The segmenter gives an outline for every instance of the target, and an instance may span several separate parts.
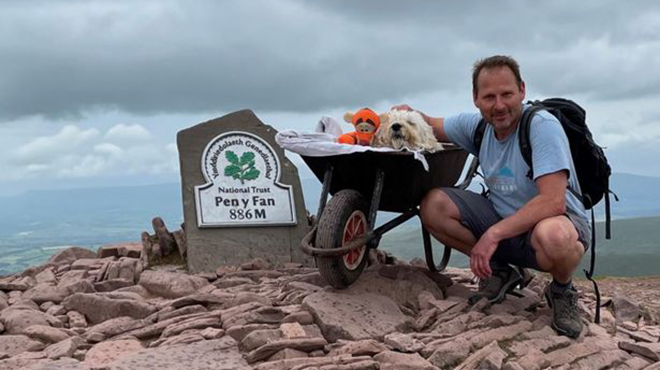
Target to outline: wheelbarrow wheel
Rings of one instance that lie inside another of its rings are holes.
[[[357,237],[363,236],[368,230],[367,216],[368,206],[361,194],[354,190],[343,190],[336,193],[328,203],[319,221],[315,242],[316,247],[326,249],[341,247]],[[367,247],[365,245],[346,254],[336,257],[317,257],[316,261],[320,273],[329,284],[336,288],[345,288],[357,280],[361,274],[367,262]]]

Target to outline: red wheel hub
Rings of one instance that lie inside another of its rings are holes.
[[[342,244],[344,245],[355,239],[364,235],[367,229],[366,218],[361,211],[354,211],[350,216],[345,226],[343,236]],[[366,246],[364,245],[344,255],[343,256],[343,260],[346,267],[350,270],[356,269],[360,264],[365,255]]]

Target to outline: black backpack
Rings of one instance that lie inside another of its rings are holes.
[[[541,110],[546,110],[558,119],[562,126],[568,139],[576,173],[582,194],[569,187],[569,191],[581,200],[586,210],[591,208],[592,224],[591,258],[590,271],[585,270],[585,275],[593,283],[597,298],[597,306],[595,321],[600,323],[600,296],[597,285],[593,277],[595,265],[595,222],[593,207],[604,198],[605,202],[606,222],[606,239],[611,239],[611,223],[609,178],[611,174],[611,168],[601,147],[594,141],[591,133],[586,124],[586,111],[576,103],[570,100],[561,98],[551,98],[541,101],[528,101],[531,107],[523,113],[518,131],[520,148],[524,160],[530,168],[527,176],[533,180],[532,151],[529,134],[531,121],[534,114]],[[480,148],[487,122],[482,118],[475,131],[473,140],[478,153]]]

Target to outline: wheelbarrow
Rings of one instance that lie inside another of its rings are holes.
[[[345,288],[357,280],[366,266],[369,249],[376,249],[384,234],[415,216],[420,216],[419,205],[426,193],[433,188],[454,186],[465,189],[476,173],[478,161],[473,160],[461,184],[456,185],[463,171],[468,153],[456,146],[446,144],[444,150],[422,154],[428,164],[428,172],[422,162],[415,158],[415,153],[402,151],[384,152],[371,151],[325,156],[301,156],[318,179],[323,183],[318,210],[311,231],[302,239],[301,246],[303,251],[314,258],[321,275],[332,287]],[[451,249],[445,245],[443,257],[439,265],[435,265],[429,232],[421,225],[427,267],[432,271],[440,272],[445,269],[451,254]],[[396,217],[375,229],[378,210],[399,213]],[[328,201],[329,193],[333,197]]]

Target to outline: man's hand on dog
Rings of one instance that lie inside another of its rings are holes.
[[[406,104],[400,104],[391,107],[391,110],[398,110],[411,111],[415,110],[413,108]]]
[[[407,104],[398,104],[400,105],[395,105],[391,107],[391,110],[415,111],[419,112],[427,124],[430,124],[430,117],[423,112],[412,108],[412,107]]]

